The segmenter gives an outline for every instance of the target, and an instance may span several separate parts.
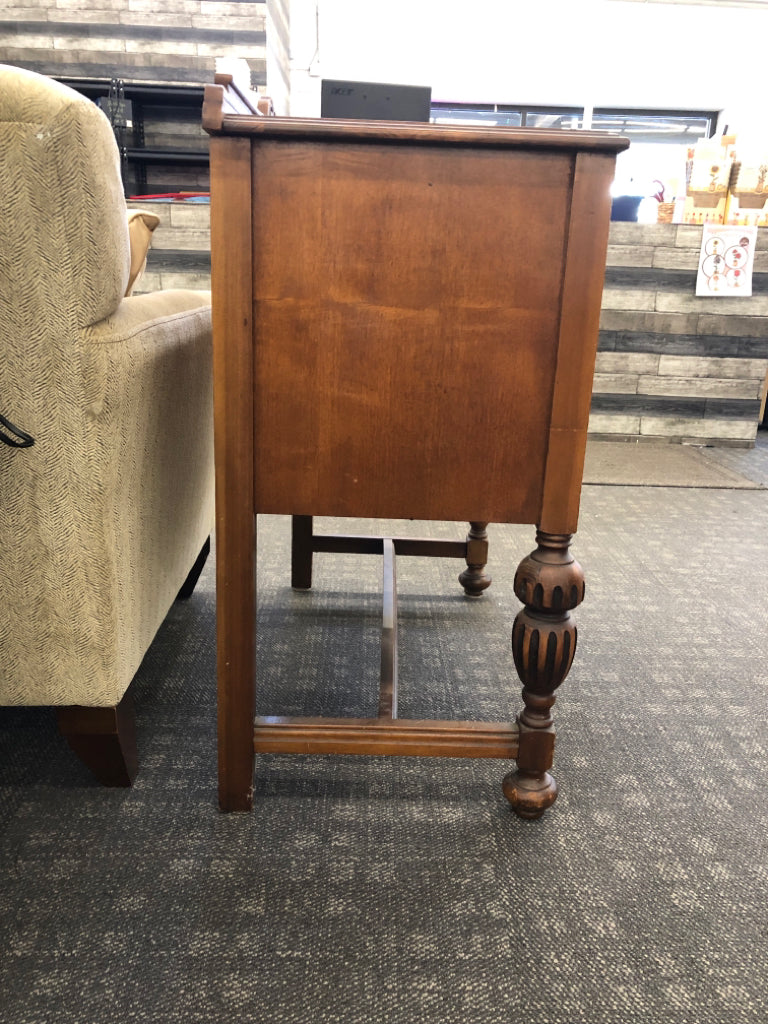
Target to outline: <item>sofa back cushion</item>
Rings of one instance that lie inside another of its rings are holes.
[[[129,242],[117,146],[107,118],[93,102],[59,83],[23,69],[0,65],[0,274],[4,279],[4,300],[29,312],[33,307],[56,308],[59,332],[64,322],[77,329],[97,322],[115,311],[125,293],[129,272]],[[32,318],[41,327],[38,311]]]

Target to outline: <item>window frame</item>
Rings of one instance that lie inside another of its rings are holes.
[[[595,106],[592,112],[592,116],[624,117],[629,118],[633,117],[662,119],[683,118],[690,120],[699,119],[705,119],[710,123],[706,135],[691,135],[685,138],[670,139],[668,144],[684,145],[688,142],[693,143],[701,138],[712,138],[716,133],[720,111],[710,110],[672,109],[668,108],[664,109],[646,107],[640,108],[634,108],[619,106]],[[610,131],[610,129],[596,127],[596,130]],[[621,129],[617,129],[615,134],[621,134]],[[637,139],[638,144],[642,144],[642,139]],[[662,144],[667,144],[665,140]]]
[[[580,123],[579,128],[558,127],[550,130],[583,130],[585,110],[583,106],[559,106],[548,104],[532,104],[488,103],[433,101],[430,110],[430,120],[434,122],[440,111],[465,111],[469,114],[516,114],[520,116],[520,127],[537,129],[533,126],[527,124],[527,118],[534,114],[554,115],[560,117],[577,117]],[[662,119],[667,118],[704,119],[708,121],[708,130],[705,136],[690,136],[690,141],[705,137],[710,138],[716,134],[720,110],[611,106],[595,106],[591,112],[591,117],[599,116],[654,118]],[[684,144],[688,139],[670,140],[670,144]],[[638,143],[642,145],[642,139],[637,139]],[[607,131],[611,129],[597,129]]]

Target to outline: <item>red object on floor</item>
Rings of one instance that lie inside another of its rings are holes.
[[[128,201],[157,200],[182,201],[189,198],[204,197],[209,197],[211,192],[188,192],[177,192],[153,194],[133,195],[128,197]]]

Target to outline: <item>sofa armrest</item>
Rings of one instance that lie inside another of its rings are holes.
[[[165,334],[164,323],[171,329],[171,322],[175,319],[182,321],[190,316],[207,317],[210,325],[210,310],[211,296],[209,291],[167,290],[148,293],[124,298],[115,312],[103,320],[82,330],[82,341],[87,344],[118,344],[147,331]]]

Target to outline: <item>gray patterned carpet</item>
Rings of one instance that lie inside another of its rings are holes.
[[[264,757],[258,761],[254,814],[222,816],[216,808],[213,573],[209,567],[189,604],[174,606],[135,680],[141,770],[133,791],[101,790],[68,753],[47,710],[0,709],[0,1020],[5,1024],[110,1024],[114,1022],[330,1024],[530,1024],[763,1024],[768,1017],[768,493],[726,484],[722,487],[586,486],[575,552],[587,572],[587,600],[579,610],[580,648],[557,705],[559,801],[540,822],[524,823],[510,814],[500,790],[502,762],[326,757]],[[376,699],[379,561],[318,555],[315,591],[297,596],[288,587],[288,521],[260,518],[260,657],[262,710],[368,713]],[[509,645],[514,566],[533,545],[531,528],[492,527],[492,588],[480,602],[460,598],[456,562],[398,560],[402,640],[402,714],[484,718],[511,717],[519,704]],[[760,486],[768,476],[768,446],[749,453],[703,455]],[[396,530],[456,536],[452,524],[397,524]]]

